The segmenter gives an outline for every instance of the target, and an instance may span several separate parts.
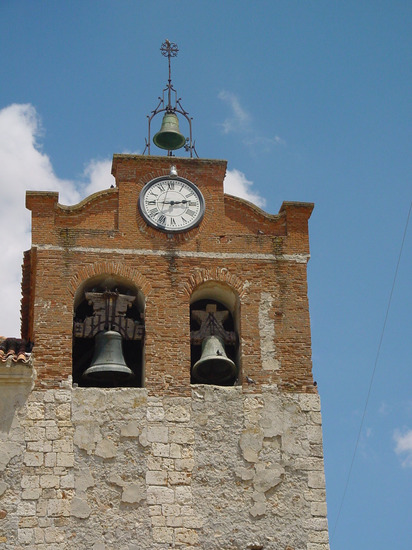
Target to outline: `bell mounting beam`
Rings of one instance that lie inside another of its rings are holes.
[[[176,57],[179,51],[177,44],[173,43],[166,39],[162,44],[160,50],[162,55],[168,58],[168,83],[162,92],[162,96],[158,97],[159,102],[156,108],[147,116],[148,120],[148,136],[145,142],[145,148],[142,154],[151,154],[150,150],[151,144],[151,123],[153,118],[160,113],[174,114],[179,113],[185,117],[189,126],[189,137],[186,138],[186,142],[182,147],[189,153],[191,158],[194,156],[199,157],[196,151],[194,142],[192,138],[192,118],[186,110],[181,106],[181,98],[178,98],[177,92],[173,86],[171,76],[171,58]],[[173,156],[173,148],[167,151],[167,156]]]

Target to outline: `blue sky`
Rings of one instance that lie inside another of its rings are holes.
[[[412,4],[407,1],[219,1],[42,1],[2,0],[0,7],[0,225],[2,248],[0,335],[18,335],[20,263],[22,250],[28,248],[29,215],[24,210],[24,189],[58,189],[64,202],[72,202],[111,182],[110,161],[113,153],[143,152],[149,114],[167,81],[167,63],[158,50],[165,37],[178,44],[180,52],[172,64],[172,79],[186,110],[194,117],[193,132],[200,157],[228,159],[228,189],[260,203],[268,212],[277,213],[283,200],[315,201],[315,209],[310,221],[311,257],[308,270],[312,327],[314,371],[322,401],[328,510],[332,550],[364,548],[410,550],[412,537],[412,417],[411,324],[412,222],[408,229],[369,401],[345,499],[338,515],[370,383],[411,200],[411,162]]]

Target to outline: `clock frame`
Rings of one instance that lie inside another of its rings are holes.
[[[152,180],[145,184],[139,196],[138,207],[141,215],[147,224],[156,229],[168,233],[180,233],[190,230],[199,225],[203,218],[205,211],[205,203],[203,195],[197,186],[192,182],[179,176],[172,175],[159,177]]]

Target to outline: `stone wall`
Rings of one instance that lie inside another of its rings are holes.
[[[317,394],[285,393],[272,386],[263,386],[261,392],[248,395],[241,387],[193,386],[191,397],[152,397],[142,388],[114,389],[74,388],[64,382],[59,389],[35,390],[28,394],[9,384],[7,394],[18,396],[7,419],[2,416],[0,438],[0,549],[76,550],[132,550],[178,548],[231,549],[328,550],[328,541],[320,407]]]

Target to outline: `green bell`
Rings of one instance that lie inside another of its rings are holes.
[[[179,132],[179,122],[176,113],[166,112],[163,119],[160,131],[156,133],[153,139],[154,144],[161,149],[170,150],[174,150],[179,149],[185,145],[187,139]]]

